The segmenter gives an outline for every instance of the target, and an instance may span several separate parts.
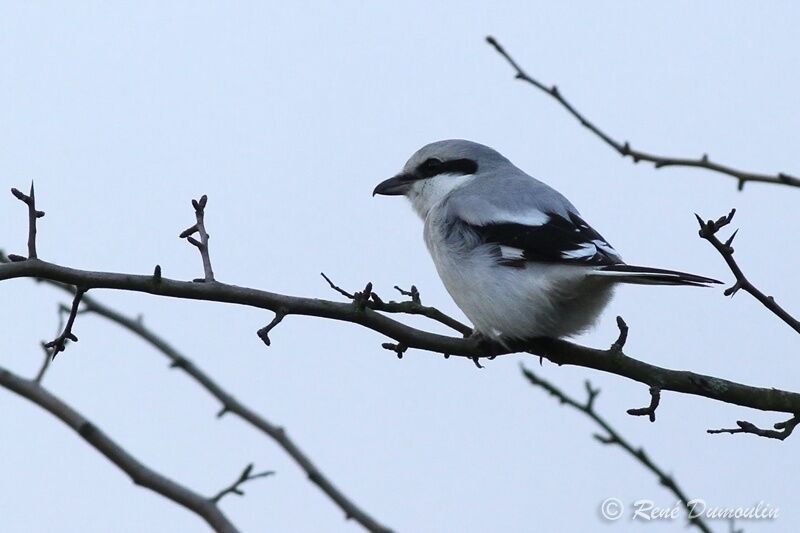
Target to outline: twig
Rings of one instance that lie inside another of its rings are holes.
[[[45,344],[43,348],[52,348],[52,358],[54,359],[58,353],[65,350],[67,340],[78,342],[78,338],[72,333],[72,329],[79,310],[80,303],[84,295],[88,289],[80,287],[76,287],[75,294],[66,324],[62,333],[53,340]]]
[[[755,287],[747,278],[734,258],[734,249],[732,243],[739,229],[735,230],[723,244],[716,235],[719,230],[731,223],[736,211],[732,209],[727,216],[720,217],[716,220],[704,221],[699,215],[695,214],[700,227],[699,236],[710,243],[721,255],[735,277],[735,283],[724,291],[725,296],[732,296],[741,289],[753,296],[764,306],[800,334],[800,322],[778,304],[772,296],[768,296]]]
[[[207,196],[203,195],[199,200],[192,200],[192,204],[196,215],[196,223],[182,232],[179,237],[184,238],[198,249],[201,255],[204,272],[204,278],[200,279],[196,279],[193,281],[210,283],[215,281],[213,270],[211,264],[208,245],[209,237],[204,224],[204,210],[207,203]],[[154,272],[154,277],[160,278],[160,267]],[[191,236],[195,233],[199,233],[200,241]]]
[[[649,391],[651,398],[649,406],[643,408],[627,409],[627,414],[634,416],[648,416],[650,422],[655,422],[656,416],[655,414],[660,402],[660,389],[657,387],[650,387]]]
[[[800,394],[773,388],[755,387],[707,375],[668,369],[649,364],[624,354],[582,346],[563,340],[537,339],[509,346],[498,345],[472,338],[449,337],[411,327],[369,308],[359,312],[352,304],[286,295],[217,282],[213,284],[194,283],[163,278],[160,283],[154,283],[152,276],[78,270],[39,260],[0,264],[0,280],[19,278],[39,278],[90,289],[101,288],[141,292],[177,298],[231,303],[274,311],[284,309],[288,314],[319,317],[349,322],[371,329],[415,349],[470,358],[489,358],[505,354],[529,351],[560,365],[576,365],[618,375],[651,386],[658,386],[661,390],[696,395],[728,403],[766,411],[775,411],[793,414],[800,412]]]
[[[743,189],[745,183],[749,181],[785,185],[795,187],[800,187],[800,178],[784,173],[779,173],[772,175],[743,171],[711,161],[706,153],[698,159],[661,156],[633,149],[627,141],[622,143],[612,138],[589,120],[564,98],[558,88],[554,85],[549,87],[528,75],[499,43],[495,38],[488,36],[486,40],[512,67],[516,72],[516,79],[524,81],[550,96],[554,99],[586,128],[594,134],[623,157],[630,157],[635,164],[641,161],[652,163],[656,169],[670,166],[677,167],[692,167],[705,169],[733,177],[737,180],[739,190]]]
[[[421,299],[420,294],[416,286],[412,285],[409,291],[403,289],[396,285],[393,287],[402,295],[410,297],[412,302],[417,304],[421,304]]]
[[[229,494],[235,494],[241,496],[245,495],[243,491],[240,487],[244,484],[255,479],[262,478],[274,475],[274,471],[265,471],[253,474],[252,471],[254,467],[253,463],[249,463],[245,468],[237,479],[229,486],[220,491],[218,494],[210,498],[210,501],[215,504],[219,503],[220,500]]]
[[[149,489],[180,505],[198,515],[216,531],[222,533],[236,533],[237,529],[212,500],[197,493],[141,463],[119,444],[113,440],[86,418],[60,399],[35,382],[21,377],[0,366],[0,385],[38,405],[59,419],[81,436],[84,440],[128,475],[135,484]]]
[[[26,195],[15,188],[11,188],[11,193],[19,200],[26,204],[28,208],[28,242],[27,240],[28,254],[27,259],[37,259],[36,242],[36,235],[37,231],[36,224],[37,219],[45,216],[45,213],[36,209],[34,185],[32,181],[28,195]],[[25,260],[20,256],[9,256],[12,260]]]
[[[619,335],[616,341],[610,347],[609,351],[613,353],[621,353],[627,341],[628,334],[629,332],[629,328],[626,323],[621,316],[617,316],[616,321],[619,331]]]
[[[370,301],[362,302],[364,306],[373,310],[389,313],[400,313],[424,316],[440,323],[460,333],[467,338],[474,332],[471,327],[447,315],[436,308],[422,305],[419,292],[414,285],[411,291],[404,291],[395,286],[402,294],[410,296],[412,300],[403,302],[384,301],[373,291],[370,283]],[[333,290],[351,300],[355,300],[359,293],[351,294],[333,283],[329,277],[321,272],[322,276]]]
[[[600,416],[594,408],[595,400],[600,391],[592,387],[588,380],[585,384],[587,391],[587,400],[583,403],[578,402],[547,381],[539,377],[521,364],[522,373],[532,385],[539,387],[558,399],[560,403],[570,406],[586,415],[602,428],[605,434],[595,434],[594,438],[599,442],[605,445],[618,445],[657,477],[660,484],[672,493],[679,500],[686,510],[689,523],[705,533],[712,532],[701,517],[695,516],[689,503],[689,499],[678,485],[676,481],[653,462],[642,448],[635,448],[614,429],[610,425],[605,419]]]
[[[784,422],[779,422],[773,425],[774,429],[762,429],[747,421],[736,421],[738,428],[728,429],[709,429],[706,433],[713,434],[720,434],[724,433],[733,434],[741,433],[752,434],[763,437],[781,440],[784,440],[791,435],[796,426],[800,423],[800,415],[796,415]]]
[[[40,345],[44,353],[44,357],[41,365],[34,379],[37,384],[41,384],[45,374],[48,370],[54,356],[54,347],[48,347],[46,342],[42,341]],[[59,321],[56,333],[58,336],[62,331],[65,324],[64,316],[69,314],[72,309],[61,304],[58,307],[58,313]]]
[[[262,328],[257,331],[257,336],[263,341],[266,346],[271,346],[271,341],[269,335],[272,329],[273,329],[282,321],[286,314],[283,310],[280,309],[275,312],[274,318],[266,326]]]
[[[298,446],[290,437],[284,428],[269,421],[249,407],[242,403],[200,368],[191,360],[137,319],[126,316],[104,305],[88,295],[83,298],[83,310],[99,315],[124,328],[142,339],[168,358],[174,368],[179,368],[219,401],[222,406],[217,416],[229,413],[236,415],[256,429],[272,439],[281,447],[304,472],[309,479],[344,512],[345,516],[354,520],[372,533],[391,533],[391,529],[382,525],[343,493]],[[73,291],[74,287],[58,283],[50,283],[66,291]]]

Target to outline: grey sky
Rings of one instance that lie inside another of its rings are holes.
[[[733,180],[700,171],[635,166],[612,153],[547,97],[512,79],[511,69],[482,40],[488,33],[496,36],[533,75],[553,84],[609,133],[642,149],[693,157],[706,151],[714,158],[745,169],[796,172],[800,51],[795,33],[800,9],[786,1],[759,8],[744,2],[487,3],[459,2],[375,6],[359,2],[245,4],[175,3],[3,3],[0,7],[0,162],[3,190],[36,180],[37,196],[47,215],[40,223],[40,256],[79,268],[146,273],[158,262],[168,277],[191,279],[202,271],[196,251],[176,237],[193,220],[189,199],[207,193],[212,256],[218,280],[299,295],[336,298],[318,275],[322,270],[344,287],[357,289],[370,279],[385,298],[393,285],[418,285],[425,302],[461,317],[441,285],[422,242],[420,221],[399,199],[369,198],[375,183],[393,174],[420,145],[442,138],[465,137],[493,146],[526,171],[562,191],[628,261],[730,279],[721,258],[697,236],[693,211],[714,218],[737,206],[737,256],[752,280],[800,313],[795,228],[800,191],[755,184],[738,194]],[[144,320],[264,415],[283,426],[349,496],[398,532],[640,531],[636,522],[600,523],[597,508],[605,497],[648,498],[669,507],[674,499],[629,457],[592,440],[593,425],[522,381],[517,364],[539,365],[529,357],[503,356],[479,371],[470,362],[411,351],[400,361],[379,346],[386,339],[353,325],[291,316],[275,330],[268,350],[254,334],[271,316],[226,305],[165,300],[143,295],[96,292],[96,297]],[[246,487],[247,497],[225,499],[222,507],[244,531],[357,531],[273,443],[233,418],[215,420],[216,403],[140,341],[98,318],[81,317],[75,328],[80,341],[58,357],[45,382],[146,463],[199,491],[213,494],[250,462],[279,474]],[[580,396],[586,377],[604,390],[596,405],[616,427],[675,475],[689,494],[720,506],[747,506],[763,501],[781,509],[774,523],[745,523],[746,531],[791,531],[798,520],[799,495],[792,475],[800,465],[793,443],[704,433],[743,418],[767,426],[782,418],[666,392],[655,425],[624,412],[647,402],[647,388],[616,377],[546,363],[539,373]],[[0,439],[0,529],[13,532],[206,531],[199,519],[131,482],[54,418],[6,391],[0,391],[3,433]],[[631,327],[629,354],[655,364],[707,373],[751,384],[800,390],[797,336],[745,294],[727,300],[720,290],[627,287],[620,289],[599,326],[579,342],[603,348],[617,336],[613,316],[623,315]],[[59,293],[21,280],[1,283],[2,364],[30,376],[40,363],[39,341],[54,334]],[[0,246],[17,254],[24,249],[25,219],[21,204],[5,193],[0,198]],[[647,526],[654,531],[683,530],[682,522]]]

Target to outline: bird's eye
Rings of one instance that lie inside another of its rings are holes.
[[[422,163],[419,167],[419,172],[425,177],[431,177],[439,173],[443,163],[440,159],[436,158],[429,158]]]

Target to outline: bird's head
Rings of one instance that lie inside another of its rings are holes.
[[[419,215],[424,219],[431,208],[450,193],[474,180],[486,175],[506,164],[510,164],[508,160],[492,148],[471,141],[455,139],[439,141],[424,146],[411,156],[399,174],[380,183],[373,191],[373,195],[405,195]]]

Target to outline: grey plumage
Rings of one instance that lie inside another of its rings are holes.
[[[480,333],[501,340],[569,336],[582,332],[593,324],[609,300],[615,283],[682,285],[707,285],[719,281],[676,271],[627,265],[606,239],[584,221],[577,209],[559,192],[525,173],[496,151],[486,146],[466,140],[446,140],[427,145],[411,156],[400,174],[378,185],[374,194],[405,195],[424,222],[424,238],[438,272],[449,293]]]

